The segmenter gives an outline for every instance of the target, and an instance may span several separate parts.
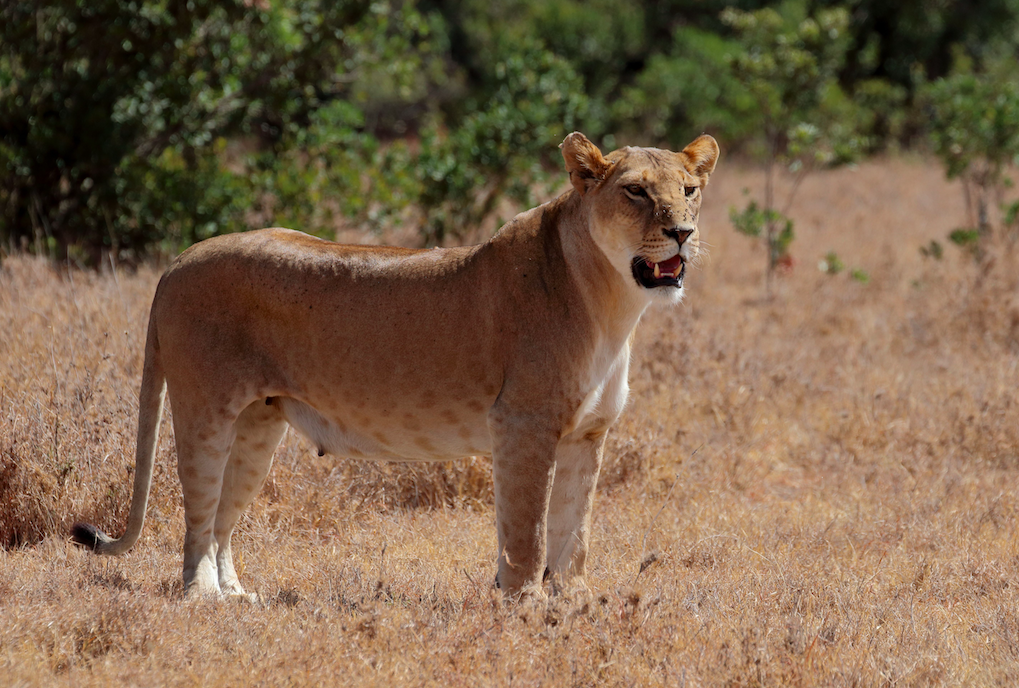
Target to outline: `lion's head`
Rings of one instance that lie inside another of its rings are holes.
[[[654,148],[624,148],[603,156],[598,148],[581,133],[575,132],[566,137],[561,147],[571,182],[590,212],[592,238],[614,267],[632,286],[648,295],[674,302],[682,298],[686,263],[694,259],[699,251],[698,221],[703,191],[718,159],[719,148],[712,136],[702,135],[678,153]]]

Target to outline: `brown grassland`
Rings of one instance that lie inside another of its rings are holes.
[[[146,529],[132,553],[102,560],[69,544],[69,525],[82,518],[118,535],[127,515],[145,323],[158,269],[82,272],[15,255],[0,266],[0,685],[365,685],[970,686],[1019,684],[1019,268],[1014,251],[999,245],[984,267],[951,245],[941,261],[923,257],[918,248],[966,221],[961,187],[945,181],[938,165],[919,158],[890,158],[807,178],[788,213],[797,220],[796,265],[779,278],[774,299],[763,299],[763,248],[730,228],[727,208],[743,204],[742,188],[761,189],[760,173],[723,160],[708,190],[702,228],[711,256],[688,276],[688,299],[677,309],[648,311],[639,330],[631,375],[631,401],[610,437],[595,513],[587,598],[554,599],[546,606],[506,606],[493,589],[495,534],[488,459],[477,458],[446,465],[360,464],[318,456],[288,432],[266,484],[234,536],[241,582],[265,601],[257,605],[183,599],[180,580],[183,517],[170,428],[164,423]],[[818,271],[817,261],[830,250],[870,275],[869,283]]]

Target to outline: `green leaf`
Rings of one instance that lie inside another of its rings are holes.
[[[868,273],[864,270],[857,268],[852,269],[850,274],[852,279],[862,284],[866,284],[870,282],[870,277]]]
[[[955,229],[948,235],[951,242],[960,247],[966,248],[974,246],[980,241],[980,231],[975,229]]]

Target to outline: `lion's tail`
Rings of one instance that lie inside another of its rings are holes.
[[[165,376],[160,359],[155,320],[154,307],[148,325],[143,372],[139,400],[139,415],[132,501],[126,531],[120,539],[113,539],[101,530],[91,524],[77,523],[72,527],[72,539],[75,543],[89,548],[98,554],[119,555],[129,550],[137,541],[142,531],[153,472],[154,460],[166,389]]]

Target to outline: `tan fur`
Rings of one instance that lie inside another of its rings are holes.
[[[313,441],[321,452],[359,458],[435,461],[484,452],[493,454],[499,556],[497,581],[505,593],[539,595],[546,565],[555,586],[583,585],[592,505],[606,432],[625,405],[631,333],[652,301],[679,302],[682,287],[642,287],[630,269],[636,256],[660,263],[681,254],[687,262],[697,256],[697,221],[701,195],[719,153],[715,140],[703,135],[680,153],[630,147],[605,156],[580,133],[572,133],[560,147],[574,188],[553,201],[517,216],[486,243],[470,247],[423,250],[343,246],[280,228],[208,239],[182,253],[160,280],[151,310],[142,387],[134,500],[125,537],[115,541],[86,525],[74,537],[101,553],[119,554],[135,543],[142,527],[165,379],[171,405],[185,510],[184,580],[190,592],[245,595],[232,565],[230,537],[238,518],[259,490],[287,422]]]

